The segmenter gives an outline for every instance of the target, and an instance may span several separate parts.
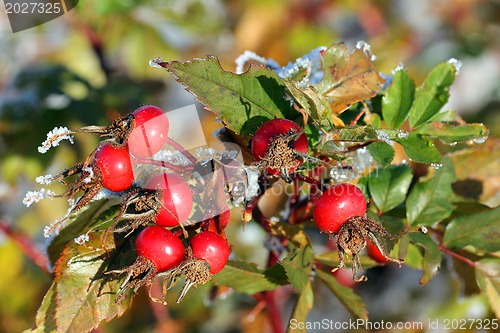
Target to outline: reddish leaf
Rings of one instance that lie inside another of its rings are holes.
[[[374,97],[376,92],[384,81],[377,72],[373,65],[370,54],[360,49],[356,49],[353,53],[349,53],[347,46],[343,43],[331,45],[324,53],[324,67],[325,73],[323,79],[315,87],[320,94],[324,94],[331,103],[333,113],[338,114],[350,107],[354,103]]]

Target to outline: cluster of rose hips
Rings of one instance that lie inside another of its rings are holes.
[[[58,180],[64,183],[63,179],[79,173],[75,181],[68,185],[68,189],[57,197],[68,196],[73,200],[78,192],[83,192],[82,196],[76,200],[68,215],[83,208],[94,199],[102,188],[112,192],[122,192],[121,208],[113,224],[102,233],[102,240],[105,245],[108,232],[128,232],[127,236],[139,227],[144,227],[139,233],[135,241],[136,260],[132,265],[122,270],[107,273],[127,273],[116,299],[121,299],[127,290],[131,289],[135,292],[142,285],[151,285],[157,275],[168,271],[172,278],[182,275],[186,276],[186,285],[179,298],[179,302],[190,287],[205,283],[226,265],[231,251],[230,246],[225,237],[224,229],[229,222],[230,212],[226,206],[215,216],[210,215],[200,223],[200,227],[196,234],[189,239],[189,245],[186,249],[180,236],[189,237],[184,227],[192,213],[194,193],[187,182],[177,173],[165,169],[177,167],[151,158],[167,144],[182,149],[187,159],[196,165],[197,159],[168,136],[169,124],[167,116],[160,108],[153,106],[142,106],[127,116],[118,118],[110,127],[88,126],[70,133],[97,133],[106,138],[90,155],[84,163],[79,163],[56,176],[51,177],[50,181]],[[134,172],[134,164],[152,164],[160,167],[161,171],[145,177],[150,179],[142,187],[137,187]],[[67,131],[51,136],[45,144],[49,146],[57,142],[61,136],[69,136]],[[64,219],[60,219],[47,230],[47,235],[57,230],[64,224]]]
[[[44,144],[48,147],[57,145],[59,139],[74,133],[97,133],[106,138],[85,161],[49,179],[63,182],[66,177],[80,174],[61,196],[68,196],[72,201],[79,191],[84,194],[77,199],[67,215],[79,210],[93,200],[102,188],[112,192],[120,192],[122,197],[119,212],[113,224],[101,234],[102,243],[106,243],[108,232],[128,232],[126,237],[137,229],[141,229],[135,241],[136,260],[131,266],[107,273],[127,273],[117,295],[119,301],[129,289],[135,292],[143,285],[151,286],[157,276],[165,276],[164,293],[174,279],[183,274],[186,278],[186,284],[178,299],[182,299],[191,286],[206,283],[215,274],[222,270],[227,263],[231,250],[224,231],[229,221],[230,212],[226,203],[214,210],[211,206],[220,204],[210,198],[202,202],[207,213],[201,220],[188,221],[193,209],[193,199],[196,194],[181,175],[206,166],[168,136],[169,122],[165,113],[156,106],[142,106],[127,116],[121,117],[106,127],[90,126],[74,131],[60,131],[53,133]],[[368,241],[372,241],[383,260],[401,263],[401,260],[390,259],[378,239],[392,237],[379,223],[366,217],[366,201],[362,192],[353,184],[338,184],[328,187],[322,185],[312,178],[297,176],[302,180],[310,182],[315,186],[311,191],[312,216],[318,228],[332,237],[337,244],[339,256],[339,264],[334,271],[344,266],[344,252],[352,256],[353,277],[354,281],[365,281],[365,276],[358,277],[358,272],[361,268],[358,255],[366,246]],[[327,162],[308,156],[308,140],[300,125],[288,119],[273,119],[262,124],[252,138],[251,151],[258,167],[266,177],[280,177],[288,181],[300,174],[300,168],[306,160],[323,163]],[[167,143],[182,152],[192,165],[188,166],[171,165],[165,161],[152,159]],[[153,173],[140,178],[150,179],[142,186],[138,186],[134,170],[134,164],[148,164],[160,167]],[[48,228],[48,234],[58,230],[64,222],[63,218]],[[191,224],[196,233],[191,237],[184,228]],[[215,176],[217,186],[223,187],[229,184],[220,183]]]

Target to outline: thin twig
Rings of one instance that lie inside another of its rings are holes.
[[[474,268],[475,266],[476,268],[476,263],[469,259],[457,253],[452,251],[444,246],[443,244],[439,244],[439,247],[441,251],[448,254],[457,259]]]
[[[268,315],[272,330],[273,333],[283,333],[284,331],[281,313],[276,303],[276,290],[269,290],[264,292],[264,299],[266,303]],[[273,266],[278,262],[278,258],[274,252],[271,249],[269,252],[267,266],[269,268]]]
[[[166,143],[168,144],[177,150],[185,156],[191,163],[196,164],[197,164],[197,158],[193,155],[180,144],[174,140],[172,138],[168,137]]]
[[[174,171],[179,172],[183,172],[187,170],[192,169],[192,166],[182,166],[173,164],[165,161],[155,160],[147,158],[143,158],[133,157],[133,162],[137,164],[145,164],[158,166],[168,168]]]

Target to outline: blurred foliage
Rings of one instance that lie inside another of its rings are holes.
[[[62,147],[45,155],[39,155],[36,148],[45,138],[46,133],[57,124],[73,128],[90,124],[105,124],[143,104],[155,103],[165,109],[192,104],[191,96],[178,93],[180,89],[161,71],[150,69],[148,61],[159,56],[167,60],[219,55],[224,68],[233,70],[235,58],[246,49],[277,60],[282,65],[318,46],[344,40],[349,46],[362,39],[371,44],[378,69],[388,74],[401,61],[419,86],[424,80],[424,75],[438,63],[453,57],[463,61],[462,70],[451,90],[450,106],[467,121],[486,123],[493,138],[500,133],[499,27],[500,7],[498,1],[477,0],[411,1],[354,1],[194,0],[103,1],[83,0],[68,14],[43,26],[15,34],[4,32],[0,39],[0,222],[13,225],[32,237],[35,246],[44,250],[47,242],[41,236],[43,227],[65,213],[67,207],[62,202],[48,201],[28,211],[21,203],[23,195],[36,185],[31,182],[36,176],[64,168],[85,157],[97,144],[95,138],[80,136],[75,147]],[[393,267],[379,267],[369,271],[370,281],[356,289],[365,301],[372,320],[388,320],[440,318],[460,318],[474,311],[481,317],[490,316],[485,296],[461,295],[455,274],[444,268],[424,290],[418,284],[418,274],[407,269],[395,275]],[[145,295],[140,294],[122,318],[102,325],[101,332],[131,331],[206,332],[240,331],[251,332],[267,330],[266,316],[255,308],[257,303],[253,298],[239,294],[206,307],[203,302],[212,290],[208,286],[190,294],[181,305],[172,300],[167,308],[150,305]],[[50,278],[23,255],[20,246],[0,234],[0,258],[2,270],[0,277],[0,332],[18,332],[34,326],[36,310],[49,286]],[[455,191],[469,195],[476,192],[473,180],[491,179],[477,195],[483,203],[494,206],[499,204],[498,140],[488,140],[485,146],[469,150],[455,157],[457,181],[453,185]],[[342,321],[349,317],[334,300],[322,300],[313,307],[314,317]],[[229,231],[242,245],[249,236],[241,231],[241,225],[233,223]],[[259,258],[259,248],[248,246],[239,258]],[[421,254],[410,242],[407,251],[419,263]],[[313,234],[312,243],[325,248],[324,238]],[[214,129],[213,115],[204,115],[208,129]],[[299,297],[307,307],[310,286]],[[339,288],[333,280],[324,276],[328,289]],[[282,304],[287,315],[292,312],[291,304]],[[478,278],[484,287],[489,282],[478,272]],[[2,15],[0,22],[5,31],[8,25]],[[454,216],[452,222],[456,226],[463,218]],[[487,261],[480,265],[486,271],[491,268]],[[283,289],[283,300],[293,291]],[[255,239],[264,239],[256,230]],[[393,306],[384,305],[389,298]],[[315,294],[323,290],[313,287]],[[479,149],[479,156],[470,151]]]

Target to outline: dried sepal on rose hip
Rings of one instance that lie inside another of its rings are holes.
[[[70,209],[64,218],[59,219],[45,230],[45,237],[58,230],[71,214],[83,208],[96,197],[101,188],[105,188],[113,192],[119,192],[124,191],[130,188],[134,181],[134,173],[132,163],[127,148],[113,145],[104,141],[90,156],[86,163],[77,163],[72,168],[64,170],[59,174],[46,181],[48,182],[59,181],[64,184],[68,185],[68,189],[63,193],[59,195],[53,195],[53,197],[68,197],[74,204]],[[79,175],[74,182],[67,184],[63,179],[78,174]],[[84,192],[82,196],[75,200],[76,195],[80,192]]]
[[[189,186],[186,181],[178,175],[171,173],[161,173],[148,181],[144,188],[139,188],[131,191],[122,199],[121,208],[114,222],[103,235],[109,232],[132,232],[140,226],[146,225],[150,223],[154,223],[159,226],[168,227],[174,227],[181,226],[187,220],[191,213],[193,205],[193,194]],[[118,227],[118,222],[126,220],[124,225]]]
[[[169,121],[163,110],[155,106],[150,105],[146,105],[136,109],[135,111],[125,116],[119,117],[110,126],[87,126],[74,130],[70,130],[64,127],[57,127],[48,133],[47,138],[38,149],[40,153],[44,153],[52,147],[57,146],[61,140],[69,140],[73,143],[73,135],[77,133],[90,133],[97,134],[106,139],[105,141],[117,146],[124,146],[128,144],[130,152],[135,156],[140,157],[150,157],[157,153],[168,140]]]
[[[188,253],[186,261],[177,268],[177,275],[182,274],[187,278],[184,286],[177,299],[177,304],[183,299],[191,287],[196,288],[198,285],[207,283],[211,279],[212,275],[216,274],[224,268],[229,258],[231,252],[231,248],[226,238],[212,231],[203,231],[192,237],[187,253]]]
[[[358,255],[366,246],[368,237],[375,244],[386,260],[401,264],[403,260],[399,260],[388,257],[379,239],[384,238],[394,238],[385,230],[381,224],[374,220],[366,217],[366,200],[361,190],[354,185],[350,184],[339,184],[331,187],[326,190],[317,201],[313,209],[313,218],[318,228],[322,231],[330,234],[337,245],[339,257],[339,265],[332,270],[335,271],[344,266],[344,254],[352,255],[352,261],[353,279],[358,282],[368,280],[365,275],[358,277],[359,270],[362,269]]]
[[[137,256],[135,262],[130,266],[121,270],[110,271],[105,274],[119,274],[126,273],[126,276],[116,296],[117,303],[124,298],[127,291],[132,290],[134,294],[142,286],[146,286],[150,287],[159,273],[165,272],[173,269],[182,263],[185,258],[185,249],[182,241],[174,234],[170,231],[160,226],[148,226],[139,233],[135,242],[135,251]],[[152,297],[150,289],[150,295],[153,300],[165,303],[165,302]]]
[[[252,154],[258,164],[259,168],[270,174],[286,178],[303,164],[304,158],[308,152],[308,144],[307,137],[300,126],[291,120],[278,118],[266,122],[257,130],[252,140]]]

